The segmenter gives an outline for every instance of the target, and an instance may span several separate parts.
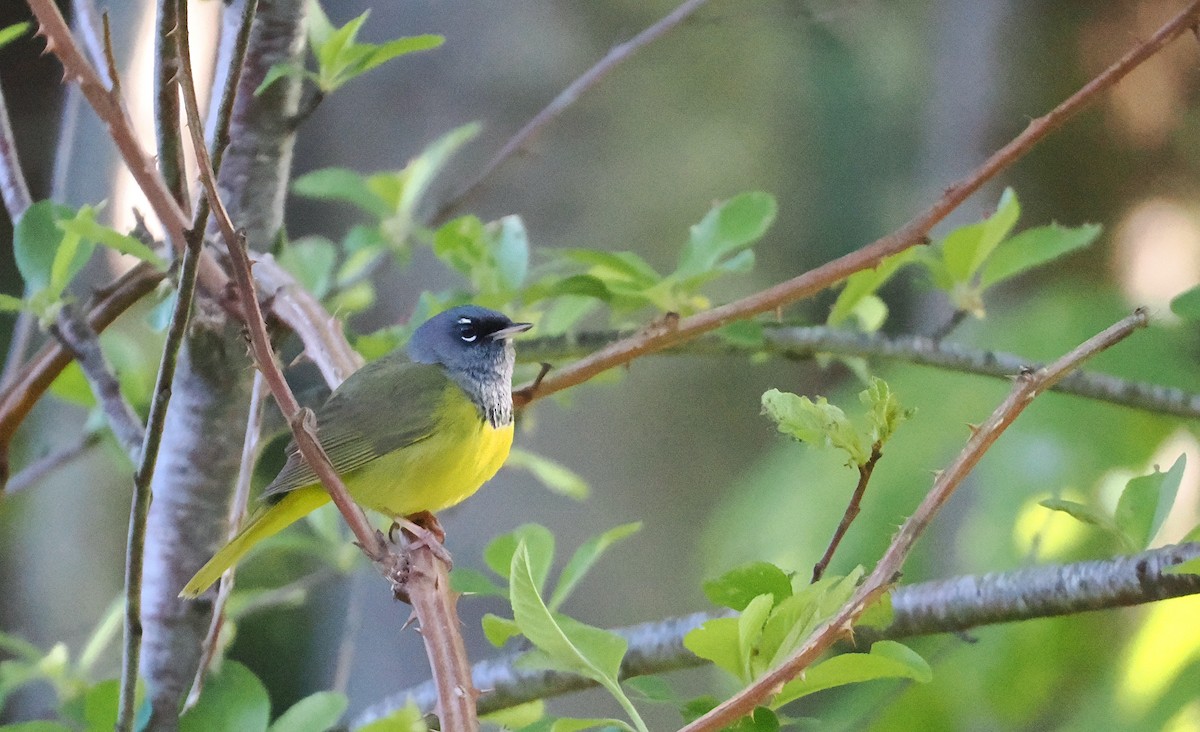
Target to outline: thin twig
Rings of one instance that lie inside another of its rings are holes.
[[[155,34],[154,111],[157,157],[160,173],[167,188],[180,207],[185,210],[189,208],[185,158],[180,123],[181,119],[179,97],[176,76],[178,72],[179,58],[175,37],[176,29],[187,26],[186,3],[181,8],[176,0],[158,0],[157,5]]]
[[[117,728],[118,732],[131,732],[135,719],[135,693],[141,646],[141,602],[147,515],[151,497],[151,484],[156,466],[180,348],[183,342],[196,290],[203,240],[203,231],[191,231],[188,236],[180,268],[177,297],[166,335],[147,422],[141,460],[134,477],[134,490],[126,552],[126,573],[125,580],[126,602],[125,626]]]
[[[1117,343],[1148,323],[1146,311],[1139,309],[1126,318],[1085,342],[1045,368],[1024,371],[1018,377],[1009,395],[983,424],[976,428],[964,448],[950,465],[938,475],[933,486],[915,511],[900,529],[871,573],[842,607],[824,623],[785,661],[700,718],[683,728],[684,732],[698,732],[723,729],[754,710],[758,706],[766,705],[784,684],[797,677],[836,641],[848,635],[854,623],[868,607],[880,598],[896,580],[914,544],[961,483],[995,441],[1031,402],[1085,360]]]
[[[240,532],[247,509],[253,472],[261,447],[260,441],[263,417],[263,405],[266,397],[264,381],[261,372],[256,372],[253,380],[248,411],[247,422],[238,474],[229,512],[227,537],[230,541]],[[212,610],[212,618],[208,634],[203,643],[201,655],[192,687],[184,704],[184,710],[192,707],[198,701],[209,669],[219,650],[221,633],[225,623],[225,609],[233,590],[236,566],[228,569],[222,576]]]
[[[1166,573],[1170,567],[1200,556],[1200,544],[1190,543],[1124,556],[1066,564],[1049,564],[1005,572],[961,576],[899,587],[891,592],[892,622],[887,628],[855,627],[854,646],[867,649],[874,641],[964,631],[988,625],[1071,615],[1084,612],[1140,605],[1200,593],[1200,575]],[[532,701],[597,686],[594,682],[572,674],[554,673],[522,666],[516,653],[476,663],[471,673],[477,686],[487,690],[478,701],[482,715]],[[695,613],[613,630],[627,640],[630,646],[622,665],[622,678],[680,670],[708,664],[683,647],[684,636],[707,621],[730,614],[716,611]],[[355,729],[397,711],[411,699],[423,712],[433,708],[436,693],[429,682],[392,694],[364,710],[350,725]]]
[[[69,352],[56,341],[51,341],[36,353],[24,366],[8,386],[0,391],[0,487],[6,482],[9,472],[9,448],[16,430],[40,397],[71,360]],[[143,297],[152,292],[165,275],[146,262],[141,262],[118,279],[115,284],[99,295],[89,309],[87,324],[98,333],[112,323],[117,316]]]
[[[22,170],[4,95],[0,89],[0,195],[9,214],[10,220],[15,224],[32,204],[29,188]]]
[[[638,51],[680,24],[689,16],[705,4],[708,0],[686,0],[668,14],[627,41],[615,46],[599,61],[564,89],[544,108],[531,119],[511,138],[501,148],[481,169],[474,178],[438,208],[431,220],[433,224],[444,221],[475,192],[492,173],[511,156],[520,151],[550,122],[578,100],[583,94],[602,80],[617,66],[631,57]]]
[[[882,259],[922,243],[930,229],[988,181],[1019,159],[1035,145],[1161,48],[1196,24],[1200,11],[1200,2],[1193,2],[1182,12],[1047,114],[1031,121],[1023,131],[964,178],[951,184],[934,204],[898,229],[873,243],[791,279],[742,299],[677,321],[667,326],[651,326],[633,337],[623,340],[550,374],[534,389],[527,386],[514,393],[514,402],[519,406],[581,383],[611,368],[626,364],[641,356],[668,348],[729,323],[774,310],[817,293],[857,272],[877,265]]]
[[[117,440],[132,462],[136,464],[139,460],[145,436],[144,428],[137,414],[121,392],[120,385],[109,362],[102,351],[98,336],[72,308],[63,306],[56,321],[50,328],[51,334],[69,349],[80,366]]]
[[[15,494],[37,483],[48,474],[76,459],[100,442],[99,432],[89,431],[72,444],[53,453],[47,455],[29,464],[11,477],[5,487],[6,494]]]
[[[853,521],[859,515],[862,499],[874,468],[881,456],[881,444],[875,443],[867,462],[859,467],[859,477],[858,482],[842,518],[820,560],[814,565],[811,581],[815,583],[820,580],[832,559],[833,555]]]

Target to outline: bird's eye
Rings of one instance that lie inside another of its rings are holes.
[[[471,343],[477,340],[478,336],[476,329],[476,324],[474,320],[467,317],[458,319],[460,338],[467,343]]]

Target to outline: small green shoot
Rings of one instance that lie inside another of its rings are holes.
[[[1140,551],[1151,545],[1174,504],[1186,463],[1186,456],[1182,453],[1168,470],[1134,478],[1127,483],[1112,514],[1098,507],[1062,499],[1047,499],[1040,502],[1043,507],[1065,513],[1082,522],[1100,530],[1115,540],[1125,553]]]
[[[775,422],[779,431],[801,441],[816,447],[827,447],[843,451],[849,456],[848,464],[861,468],[870,462],[873,454],[881,450],[901,423],[911,417],[915,410],[902,408],[886,382],[876,377],[872,377],[867,388],[859,394],[860,401],[868,407],[865,424],[853,422],[842,409],[820,396],[814,403],[810,398],[772,389],[762,395],[762,412]]]
[[[318,69],[314,72],[292,63],[283,63],[272,66],[255,92],[256,97],[280,79],[287,77],[301,77],[310,79],[322,94],[329,94],[353,79],[391,60],[412,53],[436,48],[444,44],[444,37],[437,35],[421,35],[396,39],[382,44],[362,43],[357,41],[358,34],[369,15],[368,10],[340,28],[333,26],[318,3],[313,0],[308,5],[308,40]]]

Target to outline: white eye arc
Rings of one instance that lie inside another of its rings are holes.
[[[457,324],[464,325],[468,325],[473,323],[472,319],[468,317],[462,317],[457,320]]]
[[[477,335],[472,334],[470,335],[462,335],[461,338],[464,342],[469,342],[467,343],[473,342],[477,339]]]

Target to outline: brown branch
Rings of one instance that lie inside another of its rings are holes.
[[[615,46],[599,61],[569,85],[520,129],[482,168],[474,178],[438,208],[431,220],[433,224],[444,221],[473,194],[502,163],[525,147],[545,126],[573,104],[588,90],[600,82],[617,66],[631,57],[635,53],[680,24],[689,16],[705,4],[708,0],[686,0],[671,12],[627,41]]]
[[[842,518],[821,558],[814,566],[811,581],[815,583],[820,580],[832,559],[833,555],[850,526],[860,511],[861,501],[872,474],[874,468],[881,456],[881,445],[877,442],[873,447],[872,452],[865,464],[859,466],[859,477],[858,482]]]
[[[930,229],[988,181],[1026,154],[1030,149],[1144,61],[1197,23],[1200,13],[1200,2],[1192,2],[1186,9],[1047,114],[1031,121],[1023,131],[969,174],[947,187],[935,203],[898,229],[873,243],[784,282],[737,301],[677,321],[669,326],[651,326],[639,334],[606,347],[587,357],[554,372],[534,388],[527,386],[514,393],[514,403],[519,406],[586,381],[598,374],[647,354],[668,348],[729,323],[774,310],[822,291],[856,272],[875,266],[883,259],[924,242]]]
[[[933,486],[909,519],[904,523],[871,573],[835,615],[819,627],[792,656],[704,716],[683,728],[683,732],[697,732],[723,729],[760,706],[767,704],[784,684],[797,677],[838,640],[850,634],[853,624],[869,606],[879,599],[898,578],[904,563],[916,541],[961,483],[990,447],[1032,401],[1084,361],[1127,337],[1135,330],[1148,324],[1147,312],[1139,308],[1133,314],[1088,340],[1047,367],[1021,372],[1009,395],[983,424],[974,430],[965,447],[948,467],[938,475]]]

